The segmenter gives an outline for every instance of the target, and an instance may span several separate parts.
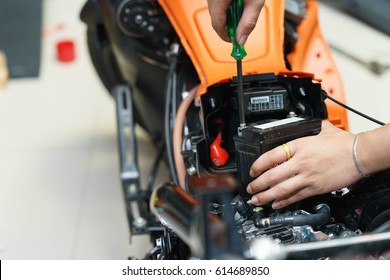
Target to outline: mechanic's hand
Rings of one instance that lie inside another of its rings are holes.
[[[244,8],[242,16],[236,31],[237,37],[237,41],[240,45],[244,45],[249,35],[255,27],[261,10],[264,6],[265,0],[244,0]],[[226,22],[227,20],[227,10],[232,0],[208,0],[208,5],[213,27],[216,32],[225,42],[230,42],[230,39],[228,35]]]
[[[308,197],[315,195],[327,193],[348,186],[357,181],[361,178],[353,162],[352,149],[354,138],[354,134],[339,129],[325,120],[322,125],[322,129],[321,133],[315,136],[311,136],[298,139],[288,142],[287,145],[291,153],[291,158],[286,162],[287,154],[283,146],[279,146],[259,157],[253,164],[250,171],[251,177],[258,177],[249,184],[247,189],[248,193],[253,194],[252,201],[253,205],[263,205],[273,201],[272,208],[279,209]]]

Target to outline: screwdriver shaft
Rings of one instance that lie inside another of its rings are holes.
[[[237,72],[238,92],[238,99],[239,113],[240,127],[242,128],[246,126],[245,117],[244,103],[243,96],[243,87],[242,68],[242,60],[237,60]]]

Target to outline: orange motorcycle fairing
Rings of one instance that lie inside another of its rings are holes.
[[[243,74],[254,74],[272,72],[276,74],[289,72],[300,73],[311,73],[322,82],[323,88],[328,94],[342,102],[345,102],[344,90],[340,75],[331,54],[329,47],[320,30],[318,20],[318,4],[316,0],[307,0],[307,15],[298,28],[299,39],[292,52],[287,57],[292,69],[287,69],[284,58],[284,15],[285,1],[266,1],[255,29],[245,45],[248,55],[243,61]],[[206,0],[189,1],[185,0],[157,0],[163,8],[175,29],[185,50],[190,57],[197,71],[200,81],[198,94],[204,94],[209,86],[223,81],[230,80],[237,73],[235,60],[230,56],[232,46],[219,38],[211,25],[211,21]],[[345,109],[327,100],[328,112],[328,119],[335,125],[348,131],[348,117]]]
[[[200,79],[200,85],[198,90],[198,94],[204,94],[209,86],[230,79],[237,74],[236,61],[231,57],[232,45],[221,40],[212,27],[210,16],[208,11],[207,0],[187,1],[189,0],[158,0],[174,27],[186,52],[190,57],[196,69]],[[268,1],[264,7],[253,34],[257,35],[250,36],[245,46],[246,50],[248,54],[243,61],[243,74],[254,74],[271,72],[276,73],[287,70],[284,62],[283,49],[284,25],[284,1]]]
[[[345,94],[341,76],[335,63],[330,49],[320,29],[318,18],[318,2],[314,0],[307,0],[307,13],[306,17],[299,26],[297,31],[299,38],[292,53],[288,54],[288,60],[291,66],[291,71],[302,71],[315,74],[315,77],[321,80],[322,88],[331,96],[341,102],[345,103]],[[349,130],[347,111],[342,107],[326,99],[328,110],[328,119],[335,125],[345,130]]]

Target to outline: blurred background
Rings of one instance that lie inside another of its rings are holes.
[[[142,257],[149,248],[149,240],[145,237],[134,237],[130,239],[119,176],[119,162],[117,151],[115,113],[114,103],[99,79],[91,63],[86,43],[86,27],[78,18],[85,0],[0,0],[0,49],[7,55],[10,80],[5,84],[2,80],[2,64],[0,58],[0,259],[126,259],[130,257]],[[348,105],[384,122],[390,122],[389,106],[390,102],[390,18],[383,12],[389,10],[390,1],[381,0],[369,1],[348,0],[334,1],[320,1],[320,23],[324,34],[330,45],[343,80]],[[140,163],[143,182],[157,151],[141,129],[137,129],[140,152]],[[70,41],[74,44],[75,58],[67,63],[58,60],[56,46],[62,41]],[[378,127],[374,123],[349,113],[350,130],[354,133]],[[164,176],[163,168],[158,175]]]

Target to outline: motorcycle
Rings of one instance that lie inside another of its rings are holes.
[[[87,26],[87,40],[91,59],[102,82],[116,101],[120,174],[131,235],[149,234],[154,245],[144,259],[223,259],[227,258],[252,259],[389,258],[390,241],[390,199],[389,174],[385,172],[361,180],[352,187],[310,198],[277,211],[270,206],[256,207],[250,203],[246,187],[251,180],[249,173],[250,165],[263,153],[292,139],[319,134],[324,119],[343,129],[348,130],[347,106],[340,106],[346,101],[342,81],[318,22],[318,3],[314,0],[295,0],[267,1],[254,31],[245,46],[248,56],[243,60],[242,95],[238,90],[238,80],[235,60],[230,57],[231,45],[221,40],[212,28],[206,0],[88,0],[81,12],[81,19]],[[135,130],[136,123],[146,131],[160,151],[152,167],[145,187],[141,186]],[[156,171],[163,162],[169,166],[171,181],[155,183]]]

